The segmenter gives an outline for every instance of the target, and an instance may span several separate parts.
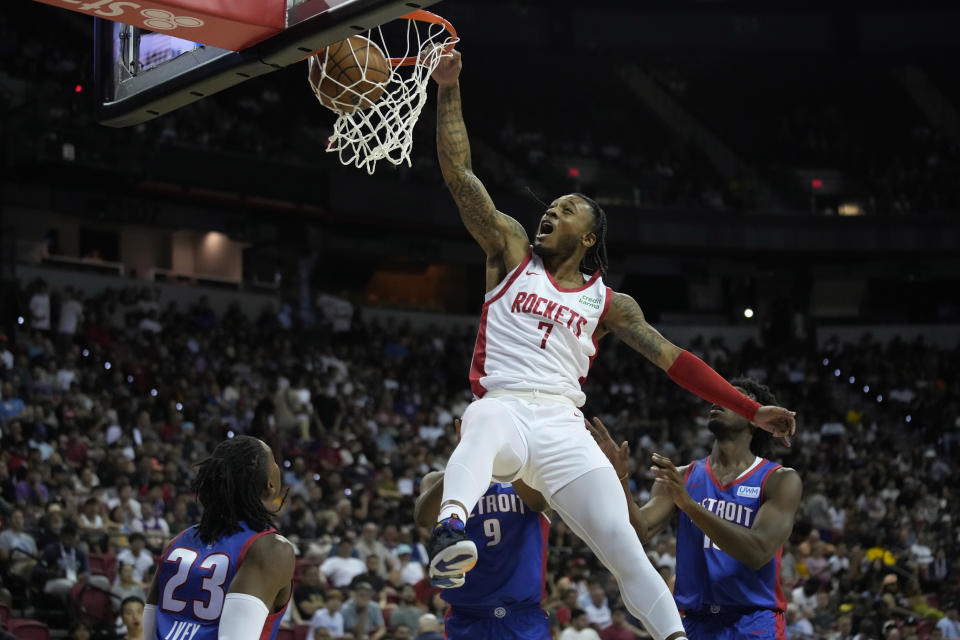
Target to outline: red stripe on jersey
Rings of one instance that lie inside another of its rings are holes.
[[[444,640],[447,640],[448,636],[447,629],[447,623],[450,618],[452,614],[452,607],[448,607],[444,617]]]
[[[775,636],[776,640],[786,640],[786,626],[784,613],[780,611],[774,611],[775,623]]]
[[[266,619],[260,636],[260,640],[271,640],[275,637],[275,633],[278,629],[279,622],[289,605],[289,598],[287,602],[278,612],[269,615]],[[292,596],[292,586],[291,588],[291,598]]]
[[[774,590],[777,607],[780,611],[785,611],[787,608],[787,601],[781,585],[781,579],[782,547],[777,552],[775,557],[776,563],[776,568],[774,582]],[[779,638],[785,637],[777,635]]]
[[[771,466],[761,482],[760,495],[760,500],[761,506],[763,502],[765,495],[765,487],[767,482],[773,473],[783,467],[779,464],[775,464]]]
[[[549,281],[553,286],[556,289],[561,292],[568,293],[583,291],[593,284],[601,275],[599,269],[595,270],[591,276],[582,286],[574,288],[566,288],[559,286],[550,272],[545,267],[544,269]]]
[[[684,485],[686,485],[691,474],[695,468],[696,465],[696,461],[692,461],[694,462],[689,463],[686,470],[684,474]]]
[[[247,552],[253,543],[262,536],[272,533],[276,533],[276,529],[271,528],[260,532],[255,533],[246,540],[239,553],[239,556],[237,561],[238,571],[240,565],[243,561]]]
[[[541,577],[542,591],[542,599],[546,599],[547,596],[545,574],[546,575],[548,543],[550,524],[550,520],[542,513],[540,513],[540,520],[542,539],[542,573]]]
[[[781,611],[785,611],[787,607],[787,601],[781,585],[781,577],[782,547],[778,549],[775,557],[776,563],[776,568],[774,582],[774,591],[777,608]],[[760,498],[760,504],[763,504],[765,497],[765,487],[767,482],[774,472],[782,468],[781,464],[774,464],[768,470],[761,483]],[[785,638],[785,636],[778,635],[777,638]],[[783,632],[785,634],[785,627]]]
[[[490,305],[502,297],[529,263],[532,255],[532,250],[529,250],[523,261],[514,269],[505,282],[501,283],[501,288],[496,294],[484,303],[481,314],[479,327],[469,376],[471,391],[476,397],[481,398],[487,392],[480,382],[485,375],[487,313]]]
[[[764,459],[758,465],[745,475],[737,478],[726,485],[722,485],[713,473],[711,463],[710,457],[708,456],[706,461],[705,468],[708,475],[719,490],[726,491],[735,486],[745,481],[766,466],[765,463],[769,461]]]

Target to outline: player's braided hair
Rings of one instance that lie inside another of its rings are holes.
[[[601,276],[606,276],[608,265],[607,251],[605,244],[607,229],[607,218],[605,213],[598,203],[591,198],[581,193],[573,193],[588,204],[594,216],[594,225],[593,232],[597,235],[596,243],[587,251],[580,268],[591,272],[599,270]]]
[[[240,521],[255,531],[261,531],[270,526],[273,513],[264,506],[261,497],[268,480],[268,454],[260,440],[249,436],[238,436],[219,443],[211,455],[197,463],[198,473],[192,486],[203,509],[197,536],[204,542],[209,544],[226,535],[240,531]]]
[[[745,377],[740,377],[730,381],[730,385],[742,389],[751,397],[762,405],[776,405],[777,402],[773,393],[768,387],[751,378]],[[751,451],[754,455],[766,458],[771,454],[773,435],[769,432],[759,428],[755,428],[750,447]]]

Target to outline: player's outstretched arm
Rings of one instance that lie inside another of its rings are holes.
[[[789,439],[796,431],[795,413],[781,407],[763,406],[738,391],[699,358],[671,343],[646,321],[645,317],[637,302],[630,295],[614,292],[608,313],[603,322],[603,329],[613,333],[631,347],[667,373],[674,382],[705,400],[731,410],[747,419],[757,426],[781,438],[789,445]]]
[[[689,495],[683,479],[683,472],[676,468],[666,457],[654,453],[652,471],[656,477],[655,486],[659,486],[711,541],[723,551],[754,570],[760,569],[769,562],[788,539],[792,530],[796,513],[802,497],[802,483],[798,473],[794,469],[782,468],[772,473],[764,489],[765,499],[750,528],[728,521],[709,511]]]
[[[594,417],[592,422],[584,421],[595,441],[611,463],[620,480],[628,505],[630,522],[642,543],[646,544],[656,535],[665,528],[674,510],[674,503],[667,494],[654,488],[649,499],[642,507],[637,504],[630,490],[629,477],[629,446],[626,441],[617,446],[600,418]]]
[[[260,537],[252,544],[231,583],[223,605],[218,632],[218,640],[259,640],[266,618],[289,598],[295,563],[295,552],[293,546],[284,538],[276,534],[269,534]]]
[[[470,145],[462,113],[460,91],[458,80],[461,68],[461,54],[455,50],[442,60],[433,75],[438,87],[437,142],[439,161],[444,180],[458,207],[462,220],[470,233],[484,250],[488,257],[503,257],[506,269],[511,269],[521,262],[529,248],[529,237],[518,221],[496,210],[492,200],[478,177],[473,173]]]

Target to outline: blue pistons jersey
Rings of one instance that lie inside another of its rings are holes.
[[[454,612],[493,612],[499,607],[511,608],[538,607],[544,596],[544,587],[549,521],[543,514],[530,510],[517,494],[510,484],[493,483],[474,508],[466,522],[466,536],[476,544],[478,551],[478,561],[475,567],[466,574],[465,583],[462,587],[444,590],[441,597],[451,605]]]
[[[154,640],[217,640],[219,620],[226,594],[234,577],[248,550],[257,538],[276,531],[272,529],[256,532],[241,523],[241,530],[221,538],[210,545],[198,539],[196,525],[185,530],[170,543],[160,560],[158,571],[157,635]],[[267,617],[260,640],[274,640],[286,606],[280,611]]]
[[[690,613],[713,607],[753,608],[786,611],[786,601],[780,583],[782,547],[769,562],[758,570],[753,570],[724,552],[700,530],[686,514],[681,511],[679,517],[676,560],[678,569],[675,585],[675,599],[680,610]],[[690,496],[708,510],[726,520],[750,529],[764,499],[764,488],[769,477],[782,466],[762,458],[757,458],[752,467],[731,483],[723,486],[713,475],[709,457],[692,463],[688,468],[684,480]]]

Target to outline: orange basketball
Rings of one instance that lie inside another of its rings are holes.
[[[323,105],[336,112],[351,113],[357,109],[368,108],[381,98],[386,89],[381,83],[387,82],[390,75],[390,66],[382,50],[373,42],[367,38],[358,35],[329,46],[316,56],[316,64],[310,64],[310,83]]]

